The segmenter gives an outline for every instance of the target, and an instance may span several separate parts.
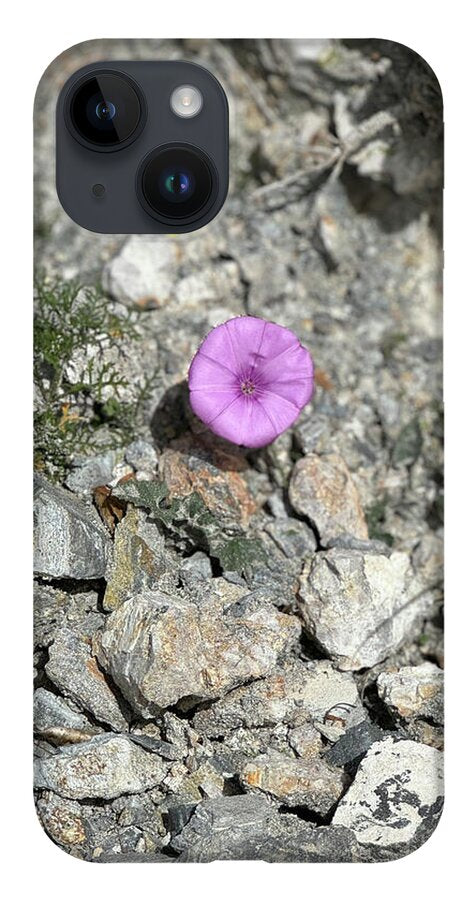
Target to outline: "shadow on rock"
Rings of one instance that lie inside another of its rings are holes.
[[[219,437],[209,430],[194,414],[190,406],[187,380],[185,380],[167,389],[152,415],[150,425],[152,436],[157,447],[162,451],[168,448],[178,451],[186,458],[191,457],[212,462],[215,467],[226,472],[241,471],[248,466],[247,458],[249,451],[245,448],[233,444]]]
[[[173,441],[189,431],[193,414],[190,407],[188,396],[188,381],[184,380],[166,390],[151,417],[150,425],[152,436],[158,448],[162,450]]]

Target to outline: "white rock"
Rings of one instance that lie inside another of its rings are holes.
[[[395,552],[389,555],[336,548],[316,555],[312,561],[306,564],[301,578],[298,599],[300,609],[309,632],[340,669],[355,670],[372,666],[381,661],[402,642],[427,609],[430,599],[415,580],[408,555],[402,552]]]
[[[230,608],[246,591],[217,578],[213,580],[213,593],[209,588],[199,604],[183,597],[158,592],[144,591],[128,600],[112,613],[103,632],[96,637],[95,648],[99,661],[137,712],[149,716],[182,700],[191,706],[201,701],[218,697],[242,683],[268,674],[275,666],[279,656],[295,642],[301,630],[296,617],[280,613],[271,604],[233,614]]]
[[[321,456],[311,452],[295,464],[292,474],[289,489],[289,500],[297,512],[308,517],[318,530],[321,542],[326,546],[331,539],[344,534],[348,534],[364,540],[368,538],[368,530],[358,493],[344,459],[339,455],[334,453]]]
[[[344,825],[351,829],[360,844],[382,847],[401,846],[408,850],[412,848],[412,842],[419,843],[418,830],[422,825],[427,833],[436,822],[440,811],[443,792],[442,753],[434,748],[411,741],[394,741],[390,738],[374,744],[361,762],[354,781],[337,808],[332,821],[332,825]]]

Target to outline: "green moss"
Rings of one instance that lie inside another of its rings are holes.
[[[422,450],[423,443],[422,430],[419,420],[415,417],[402,428],[398,435],[393,448],[392,455],[392,461],[394,465],[404,464],[410,466],[414,464],[418,458]]]
[[[83,288],[75,282],[53,282],[41,276],[35,284],[34,352],[34,380],[37,400],[34,419],[35,466],[57,481],[63,479],[74,456],[91,454],[123,445],[134,437],[138,410],[147,397],[148,385],[136,391],[134,402],[124,403],[121,399],[121,389],[127,385],[127,381],[113,362],[100,359],[114,346],[124,349],[128,342],[138,340],[137,322],[141,312],[125,310],[119,314],[111,309],[110,300],[98,289]],[[100,346],[102,353],[87,355],[84,348]]]
[[[255,563],[264,562],[266,558],[263,546],[259,539],[252,539],[244,537],[235,537],[215,547],[214,552],[224,571],[233,571],[244,574],[252,570]]]
[[[365,514],[369,535],[369,539],[375,540],[379,540],[391,547],[394,543],[394,538],[390,533],[385,531],[383,525],[385,521],[387,498],[384,497],[365,509]]]
[[[404,332],[392,331],[394,332],[389,332],[382,338],[381,347],[385,363],[389,363],[398,347],[407,340],[407,336]]]

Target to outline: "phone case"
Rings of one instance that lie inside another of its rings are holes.
[[[41,78],[35,105],[35,496],[34,705],[36,806],[42,828],[61,849],[88,862],[200,862],[229,859],[277,862],[373,862],[399,858],[419,847],[435,829],[443,803],[442,488],[441,290],[442,104],[438,80],[421,56],[403,45],[382,40],[104,40],[77,45],[56,59]],[[176,236],[96,234],[77,226],[62,210],[55,191],[55,104],[62,85],[77,68],[102,60],[183,59],[198,62],[219,78],[230,106],[230,189],[225,205],[213,223],[194,233]],[[204,404],[224,390],[243,353],[268,360],[264,416],[279,435],[258,448],[241,446],[246,430],[231,406],[228,440],[218,434],[216,416],[205,425],[187,373],[196,353],[207,355],[204,339],[214,327],[230,321],[227,346],[212,363],[215,384],[200,383]],[[263,350],[275,326],[253,331],[262,320],[290,329],[313,360],[302,396],[285,347]]]

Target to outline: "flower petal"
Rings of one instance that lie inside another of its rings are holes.
[[[263,334],[263,338],[259,350],[257,362],[257,370],[261,371],[268,361],[273,360],[293,347],[301,346],[295,334],[284,327],[272,322],[267,322]]]
[[[280,383],[303,377],[313,377],[313,364],[309,353],[296,339],[295,343],[287,347],[278,355],[268,360],[261,365],[258,372],[261,386],[270,386],[274,383]]]
[[[312,376],[305,378],[297,378],[286,381],[272,382],[267,385],[260,388],[259,395],[265,397],[272,395],[277,396],[292,403],[299,411],[308,403],[312,396],[314,388],[314,380]]]
[[[235,443],[249,447],[259,447],[264,446],[274,440],[277,435],[275,427],[273,423],[262,406],[254,398],[240,395],[234,403],[226,408],[209,426],[213,432]]]
[[[227,329],[227,322],[212,329],[205,338],[198,350],[192,365],[198,357],[206,356],[210,359],[214,360],[225,369],[234,373],[237,378],[239,375],[239,365],[236,359]]]
[[[189,390],[202,389],[212,386],[230,389],[239,385],[239,381],[236,375],[221,362],[210,357],[201,348],[195,356],[189,371]]]
[[[243,316],[229,320],[225,325],[231,350],[237,369],[242,377],[246,377],[256,366],[259,356],[264,334],[271,324],[260,318]]]
[[[193,411],[204,423],[211,427],[214,420],[234,402],[237,398],[241,398],[242,395],[235,390],[224,390],[218,391],[205,388],[204,389],[196,390],[190,392],[190,404]]]
[[[259,349],[264,328],[268,323],[259,318],[242,316],[231,319],[225,323],[216,327],[208,334],[198,351],[197,355],[205,354],[235,373],[238,378],[244,375],[255,361],[256,354]]]
[[[301,408],[288,400],[275,394],[269,392],[264,396],[258,397],[258,404],[270,421],[274,430],[274,437],[276,437],[292,425],[301,412]]]

